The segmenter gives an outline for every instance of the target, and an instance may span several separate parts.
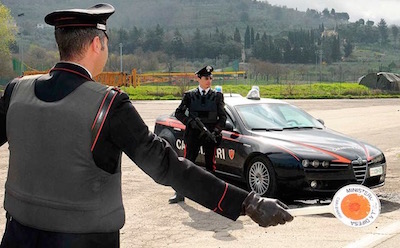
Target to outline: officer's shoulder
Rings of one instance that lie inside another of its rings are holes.
[[[193,88],[195,89],[191,89],[185,92],[184,94],[187,95],[191,95],[196,93],[197,92],[197,88]]]
[[[8,82],[5,88],[7,89],[5,90],[10,90],[12,91],[16,84],[20,83],[21,82],[25,82],[29,80],[33,80],[37,79],[42,76],[44,75],[42,74],[36,74],[34,75],[30,75],[17,77]]]
[[[222,92],[214,90],[212,90],[213,93],[217,95],[217,97],[222,97],[223,96]]]
[[[217,102],[224,102],[224,96],[222,92],[218,91],[214,91],[215,93],[215,97],[216,95]]]
[[[222,95],[222,92],[220,91],[218,91],[214,89],[211,90],[216,94],[221,95]]]

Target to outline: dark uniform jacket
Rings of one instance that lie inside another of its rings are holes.
[[[175,114],[176,118],[186,125],[195,117],[199,117],[211,133],[216,127],[220,131],[225,127],[226,119],[227,119],[226,114],[224,110],[224,103],[223,94],[210,89],[205,96],[202,105],[204,106],[197,106],[200,102],[201,105],[202,97],[199,88],[198,88],[185,92],[185,93],[180,104],[176,110]],[[189,125],[186,129],[186,134],[191,131]],[[196,107],[192,105],[196,104]]]
[[[224,216],[234,220],[241,214],[242,204],[248,193],[217,178],[185,159],[179,158],[172,148],[168,143],[151,132],[145,124],[126,94],[120,92],[113,103],[93,151],[93,159],[98,167],[110,173],[116,172],[123,152],[138,165],[141,169],[158,183],[172,187],[187,197]],[[48,102],[59,101],[72,92],[87,81],[92,81],[87,71],[78,65],[64,62],[56,64],[47,77],[43,77],[35,83],[35,93],[38,98]],[[11,82],[7,86],[3,96],[0,100],[0,144],[2,145],[7,142],[6,129],[6,117],[11,95],[15,82]]]

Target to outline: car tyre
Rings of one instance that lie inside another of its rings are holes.
[[[275,172],[270,161],[266,158],[262,156],[257,156],[250,160],[247,169],[247,175],[246,179],[249,191],[254,191],[258,194],[262,196],[273,197],[277,197],[277,182]]]

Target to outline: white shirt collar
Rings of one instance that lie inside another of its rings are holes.
[[[63,63],[68,63],[76,65],[81,67],[86,70],[90,77],[91,78],[93,78],[91,72],[86,68],[80,64],[74,62],[68,61],[59,61]]]
[[[211,88],[204,89],[199,86],[198,88],[200,93],[202,94],[202,91],[205,90],[205,94],[207,94],[210,89]]]

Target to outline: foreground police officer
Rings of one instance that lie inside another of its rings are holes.
[[[194,163],[199,153],[201,145],[205,154],[205,165],[207,170],[211,172],[215,171],[215,154],[217,146],[221,139],[221,132],[225,124],[227,118],[224,109],[224,105],[223,93],[212,90],[211,88],[213,67],[208,65],[194,73],[199,84],[198,87],[185,93],[180,104],[176,110],[175,113],[176,118],[186,125],[184,136],[185,145],[185,149],[184,153],[186,158]],[[169,203],[176,203],[184,201],[184,196],[175,191],[175,195],[169,199]],[[205,133],[204,126],[209,131],[208,135]]]
[[[115,10],[110,4],[99,4],[88,9],[76,9],[56,11],[46,16],[45,22],[55,27],[55,35],[59,50],[61,62],[57,63],[48,74],[18,78],[8,84],[0,101],[0,144],[9,143],[9,167],[5,190],[4,206],[7,220],[1,247],[119,247],[119,232],[125,221],[121,190],[121,152],[125,153],[145,172],[160,184],[171,186],[189,198],[235,221],[241,214],[246,214],[261,226],[278,225],[294,218],[283,209],[287,207],[275,199],[261,198],[253,193],[249,193],[224,182],[185,159],[179,158],[168,143],[150,132],[126,94],[94,82],[93,77],[102,72],[108,56],[108,37],[106,31],[106,20]]]

